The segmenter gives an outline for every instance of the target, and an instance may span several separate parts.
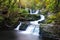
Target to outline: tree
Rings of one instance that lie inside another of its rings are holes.
[[[27,13],[29,12],[24,9],[26,8],[21,8],[20,10],[19,4],[20,0],[0,0],[0,26],[2,30],[7,29],[14,29],[17,25],[19,22],[20,21],[24,21],[37,20],[39,15],[31,15]],[[24,7],[26,7],[25,5]],[[20,4],[20,6],[21,6],[21,5]],[[33,19],[33,17],[34,17],[34,18]]]
[[[50,21],[54,21],[54,25],[53,23],[54,27],[53,25],[53,30],[52,30],[54,34],[58,35],[60,38],[60,30],[59,32],[60,28],[60,17],[59,19],[60,15],[60,0],[45,0],[45,7],[46,5],[45,11],[46,9],[49,13],[50,11],[50,14],[53,14],[49,16],[47,22],[48,20],[51,24],[52,22]]]

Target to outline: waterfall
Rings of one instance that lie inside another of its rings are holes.
[[[26,30],[21,32],[21,33],[28,34],[38,35],[39,37],[39,28],[40,24],[37,22],[42,21],[45,19],[44,15],[40,15],[41,19],[40,19],[36,21],[30,21],[30,26],[29,24]],[[38,14],[39,10],[36,10],[36,12],[32,12],[31,8],[30,10],[30,14]]]
[[[21,31],[20,33],[27,34],[31,34],[40,36],[39,35],[39,28],[40,24],[37,22],[45,20],[45,16],[44,15],[40,15],[40,19],[35,21],[30,21],[30,23],[26,29],[25,31]],[[39,12],[39,10],[37,10],[34,12],[35,11],[30,9],[30,14],[38,14]],[[17,27],[16,29],[15,27],[15,30],[19,30],[20,27],[22,23],[20,23]]]
[[[45,20],[45,16],[44,15],[40,15],[41,19],[39,20],[36,21],[41,21]]]
[[[38,14],[39,10],[35,10],[37,11],[33,10],[30,9],[30,14]],[[35,11],[35,12],[34,13],[34,11]]]
[[[18,26],[16,26],[18,27],[13,30],[19,30],[20,27],[22,23],[20,22]]]

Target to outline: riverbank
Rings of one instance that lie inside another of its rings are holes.
[[[52,28],[53,26],[53,24],[42,24],[40,28],[40,33],[38,33],[42,35],[42,39],[43,38],[46,40],[60,40],[60,37],[58,35],[54,34],[54,32]]]

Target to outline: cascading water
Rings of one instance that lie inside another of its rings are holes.
[[[30,23],[25,31],[21,31],[20,33],[27,34],[31,34],[40,36],[39,35],[39,28],[40,24],[37,22],[42,21],[45,19],[44,15],[40,15],[40,19],[36,21],[30,21]],[[35,13],[33,9],[33,13],[31,9],[30,10],[30,14],[38,14],[39,12],[39,10],[36,10]],[[21,21],[20,23],[17,27],[16,29],[15,27],[15,30],[19,30],[19,29],[21,25]]]
[[[19,30],[20,27],[22,23],[20,21],[19,25],[13,30]]]
[[[30,9],[30,14],[38,14],[39,10],[35,10],[37,11],[33,10]]]
[[[42,18],[36,21],[32,21],[31,20],[30,25],[29,24],[26,30],[27,31],[23,31],[20,33],[28,34],[39,35],[39,28],[40,24],[37,22],[42,21],[46,18],[42,15],[39,16]],[[35,11],[37,12],[32,13],[32,10],[30,10],[30,14],[38,14],[39,10]]]

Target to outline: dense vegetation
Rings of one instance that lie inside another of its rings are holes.
[[[60,36],[60,30],[59,32],[60,28],[60,17],[59,19],[60,15],[60,0],[45,0],[43,1],[44,5],[43,3],[44,8],[43,12],[45,16],[46,14],[46,19],[45,24],[48,23],[46,24],[51,24],[52,22],[53,26],[52,28],[51,28],[53,32],[54,35],[56,35]]]
[[[41,13],[46,16],[46,18],[45,23],[48,24],[53,23],[54,27],[53,28],[54,33],[58,34],[59,36],[60,32],[59,29],[60,31],[60,26],[59,28],[60,24],[60,0],[0,0],[0,27],[1,27],[5,28],[6,26],[9,27],[15,28],[12,26],[18,26],[16,25],[19,21],[24,20],[22,21],[35,20],[36,19],[37,21],[37,17],[40,15],[30,15],[28,11],[24,9],[26,8],[33,9],[37,10],[38,9],[43,11]],[[33,17],[34,17],[34,18],[33,19]]]
[[[21,21],[30,21],[31,19],[31,21],[39,19],[40,18],[36,18],[40,15],[30,15],[28,11],[25,10],[25,8],[20,8],[19,2],[20,3],[18,0],[0,0],[0,27],[4,28],[2,29],[6,29],[10,27],[12,28],[12,29],[16,27],[20,20]],[[33,17],[34,17],[34,18],[33,19]]]

